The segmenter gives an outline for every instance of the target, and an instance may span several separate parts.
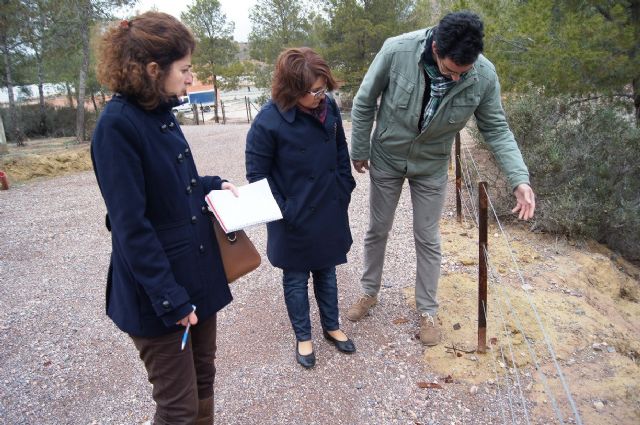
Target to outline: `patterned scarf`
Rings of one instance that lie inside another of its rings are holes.
[[[317,107],[313,109],[309,109],[302,106],[298,104],[298,108],[302,111],[306,113],[311,115],[317,119],[323,124],[324,124],[327,114],[327,107],[326,96],[322,99]]]
[[[423,119],[421,128],[424,131],[431,121],[436,113],[439,106],[443,98],[451,88],[457,84],[457,82],[442,75],[440,72],[436,61],[435,63],[431,61],[428,62],[423,60],[423,65],[425,70],[431,81],[430,90],[430,97],[429,101],[425,107],[423,115]],[[431,55],[432,53],[433,27],[427,31],[425,55]]]

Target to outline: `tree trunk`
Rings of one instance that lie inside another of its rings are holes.
[[[73,97],[70,84],[68,83],[70,82],[65,82],[65,85],[67,94],[67,98],[69,105],[70,109],[74,107]]]
[[[8,146],[6,140],[3,122],[1,113],[0,116],[0,155],[7,153],[8,153]]]
[[[89,46],[89,30],[90,4],[88,0],[81,3],[80,12],[80,23],[79,27],[82,44],[82,61],[78,83],[78,104],[76,118],[76,139],[79,144],[86,139],[84,117],[85,110],[84,110],[86,83],[86,78],[89,66],[89,57],[90,53]]]
[[[634,37],[635,41],[632,48],[631,56],[632,64],[640,53],[640,0],[633,0],[630,5],[631,11],[631,24],[634,29]],[[636,77],[632,81],[635,111],[636,126],[640,128],[640,75],[636,73]]]
[[[632,84],[633,90],[634,102],[635,110],[636,126],[640,128],[640,77],[634,79]]]
[[[46,29],[45,16],[45,12],[44,12],[41,4],[40,3],[38,8],[39,12],[39,24],[41,33],[37,43],[37,48],[34,49],[36,60],[38,84],[40,117],[39,129],[42,136],[47,136],[46,112],[43,86],[44,84],[44,72],[42,55],[44,51],[44,39],[43,35]]]
[[[42,63],[42,59],[41,55],[36,52],[35,57],[36,57],[37,75],[38,81],[39,103],[40,118],[39,121],[39,131],[42,136],[47,136],[46,116],[46,112],[44,94],[43,86],[44,84],[44,75]]]
[[[9,48],[6,34],[3,32],[0,36],[0,42],[4,60],[6,86],[8,91],[9,103],[9,118],[11,126],[10,128],[13,134],[18,146],[25,146],[24,140],[25,138],[21,130],[13,92],[13,86],[11,70],[11,65]]]

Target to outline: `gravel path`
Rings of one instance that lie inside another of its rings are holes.
[[[116,328],[104,313],[104,289],[111,239],[103,224],[105,210],[92,172],[88,172],[25,184],[0,193],[0,424],[140,424],[150,419],[154,408],[144,368],[130,339]],[[215,411],[217,424],[407,424],[502,423],[493,387],[483,384],[477,393],[470,393],[468,383],[443,384],[444,389],[420,389],[417,382],[443,382],[423,361],[423,347],[415,337],[419,319],[406,302],[401,288],[413,286],[415,255],[413,246],[410,203],[405,190],[396,217],[395,230],[390,239],[380,304],[371,316],[356,325],[343,319],[342,327],[355,341],[359,352],[349,357],[340,353],[321,336],[317,307],[312,301],[312,318],[317,364],[313,370],[304,370],[294,360],[294,337],[285,311],[279,269],[272,268],[265,257],[266,231],[263,227],[248,230],[263,257],[263,265],[254,273],[232,284],[234,302],[219,314],[217,374]],[[238,184],[244,184],[244,142],[248,126],[244,125],[185,127],[201,174],[218,174]],[[368,217],[368,175],[356,175],[357,185],[351,204],[351,220],[354,243],[347,264],[338,267],[339,300],[343,312],[360,294],[358,279],[362,263],[362,244]],[[399,317],[409,317],[408,323],[392,324]],[[446,212],[455,208],[450,197]]]

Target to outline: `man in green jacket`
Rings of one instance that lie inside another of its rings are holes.
[[[361,279],[364,295],[347,311],[347,318],[353,321],[361,320],[376,303],[381,281],[386,244],[404,181],[408,179],[413,207],[413,224],[417,261],[415,296],[417,309],[421,316],[420,340],[426,345],[437,345],[440,340],[440,330],[435,319],[438,306],[436,297],[441,261],[439,222],[445,199],[448,163],[455,134],[464,128],[471,115],[475,116],[477,125],[513,189],[517,204],[513,210],[522,220],[533,217],[535,206],[534,194],[529,183],[529,174],[513,135],[508,126],[501,103],[499,82],[493,64],[481,55],[483,48],[483,23],[477,15],[469,12],[448,13],[435,27],[404,34],[387,40],[373,61],[354,99],[352,115],[351,159],[357,172],[370,171],[370,223],[365,239],[364,271]],[[377,125],[371,135],[374,117]]]

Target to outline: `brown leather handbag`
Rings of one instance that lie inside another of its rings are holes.
[[[215,218],[211,215],[210,217],[212,221],[217,242],[222,259],[226,277],[228,282],[230,283],[256,269],[261,263],[261,257],[252,242],[243,230],[239,230],[228,234],[224,233],[221,227]]]

